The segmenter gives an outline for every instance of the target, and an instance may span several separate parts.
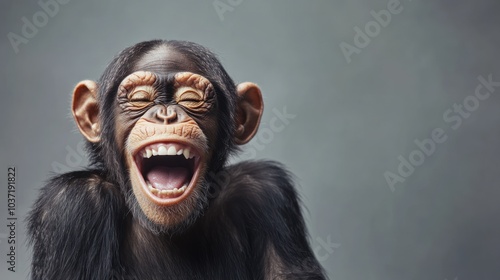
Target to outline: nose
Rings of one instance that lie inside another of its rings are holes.
[[[161,106],[156,112],[156,116],[157,120],[158,120],[164,124],[169,124],[174,122],[178,120],[178,114],[173,106]]]

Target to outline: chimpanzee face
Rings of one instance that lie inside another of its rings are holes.
[[[115,114],[116,140],[119,145],[119,150],[123,151],[133,193],[142,213],[153,223],[167,227],[176,226],[183,222],[192,221],[189,217],[196,217],[206,204],[206,186],[204,179],[212,154],[211,152],[217,136],[217,106],[214,89],[210,81],[200,74],[198,70],[181,55],[164,47],[147,54],[137,62],[135,71],[124,79],[118,88]]]

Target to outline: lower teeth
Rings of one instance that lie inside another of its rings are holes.
[[[160,190],[153,187],[150,182],[147,182],[148,190],[149,188],[150,192],[160,197],[167,197],[173,195],[177,195],[181,194],[186,190],[187,186],[187,184],[184,184],[180,189],[176,188],[169,190]]]

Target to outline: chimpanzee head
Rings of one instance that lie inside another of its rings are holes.
[[[100,170],[107,179],[119,185],[135,218],[145,227],[154,232],[173,232],[184,229],[193,223],[208,204],[208,190],[211,180],[209,174],[215,174],[223,168],[229,155],[236,150],[236,145],[248,142],[257,131],[263,108],[261,93],[257,85],[247,82],[236,85],[212,52],[201,46],[192,42],[155,40],[139,43],[126,49],[113,59],[97,82],[86,80],[79,83],[73,93],[72,110],[78,127],[89,143],[88,147],[92,165]]]

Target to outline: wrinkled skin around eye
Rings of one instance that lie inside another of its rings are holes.
[[[194,89],[186,87],[182,87],[177,90],[175,96],[175,101],[180,105],[184,107],[188,110],[198,114],[202,114],[208,112],[212,106],[213,100],[207,100],[205,94],[199,90]]]

